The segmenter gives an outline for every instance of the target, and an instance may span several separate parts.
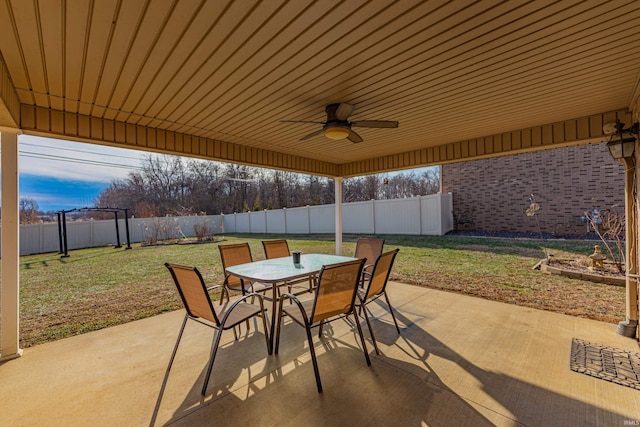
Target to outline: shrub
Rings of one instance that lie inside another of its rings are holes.
[[[198,242],[209,241],[214,240],[215,234],[214,227],[209,224],[206,215],[201,222],[196,221],[193,226],[194,233]]]

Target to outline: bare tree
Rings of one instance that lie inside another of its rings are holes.
[[[35,199],[23,197],[19,199],[19,215],[21,224],[30,224],[37,223],[40,215],[38,203]]]
[[[429,169],[418,175],[414,172],[396,174],[392,176],[385,174],[380,174],[346,179],[343,184],[344,188],[344,201],[348,202],[369,200],[374,199],[389,199],[413,197],[423,195],[434,194],[439,191],[439,176],[436,170]]]
[[[141,171],[131,172],[125,180],[114,180],[106,190],[101,193],[96,201],[97,206],[125,208],[138,217],[195,214],[214,214],[334,203],[335,182],[327,178],[284,171],[260,169],[243,165],[226,164],[210,161],[194,160],[186,162],[177,157],[150,155],[144,159]],[[344,179],[344,201],[358,201],[375,199],[407,197],[435,193],[439,189],[438,174],[430,170],[421,174],[397,174],[391,177],[385,174]]]
[[[221,163],[216,162],[190,161],[187,165],[187,184],[188,190],[187,203],[192,207],[193,211],[199,213],[203,212],[216,213],[220,213],[225,211],[224,182],[224,171]]]

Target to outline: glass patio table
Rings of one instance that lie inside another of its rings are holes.
[[[270,339],[273,344],[275,325],[277,303],[278,297],[277,287],[293,280],[306,277],[311,277],[318,274],[324,265],[333,264],[355,260],[356,258],[344,256],[323,254],[301,254],[300,263],[294,265],[293,256],[256,261],[249,263],[227,267],[225,271],[229,274],[245,280],[272,284],[273,295],[272,296],[272,308],[270,328]]]

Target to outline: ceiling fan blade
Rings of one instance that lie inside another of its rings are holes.
[[[355,108],[355,106],[351,104],[345,103],[340,103],[337,108],[336,111],[335,116],[337,120],[345,121],[353,112]]]
[[[323,124],[326,122],[310,121],[292,120],[282,120],[279,122],[284,123],[310,123],[319,124]]]
[[[360,127],[377,128],[398,128],[400,122],[394,121],[370,120],[363,120],[361,121],[350,122],[352,126]]]
[[[324,131],[325,130],[321,129],[320,130],[313,132],[301,138],[300,141],[306,140],[319,135],[323,133]]]
[[[353,130],[349,130],[349,134],[347,138],[352,142],[354,143],[358,143],[363,141],[362,137],[354,131]]]

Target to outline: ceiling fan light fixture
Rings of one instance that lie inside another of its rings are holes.
[[[399,124],[397,121],[379,120],[367,120],[349,121],[349,117],[353,112],[356,106],[346,103],[336,103],[325,106],[326,117],[326,121],[321,122],[317,121],[297,120],[281,120],[281,122],[323,124],[321,128],[302,137],[299,141],[304,141],[323,134],[326,137],[333,140],[340,140],[347,139],[353,143],[360,143],[364,139],[355,131],[351,127],[376,128],[397,128]]]
[[[324,129],[324,135],[328,138],[335,140],[338,140],[347,138],[349,134],[349,129],[339,126],[329,126]]]

